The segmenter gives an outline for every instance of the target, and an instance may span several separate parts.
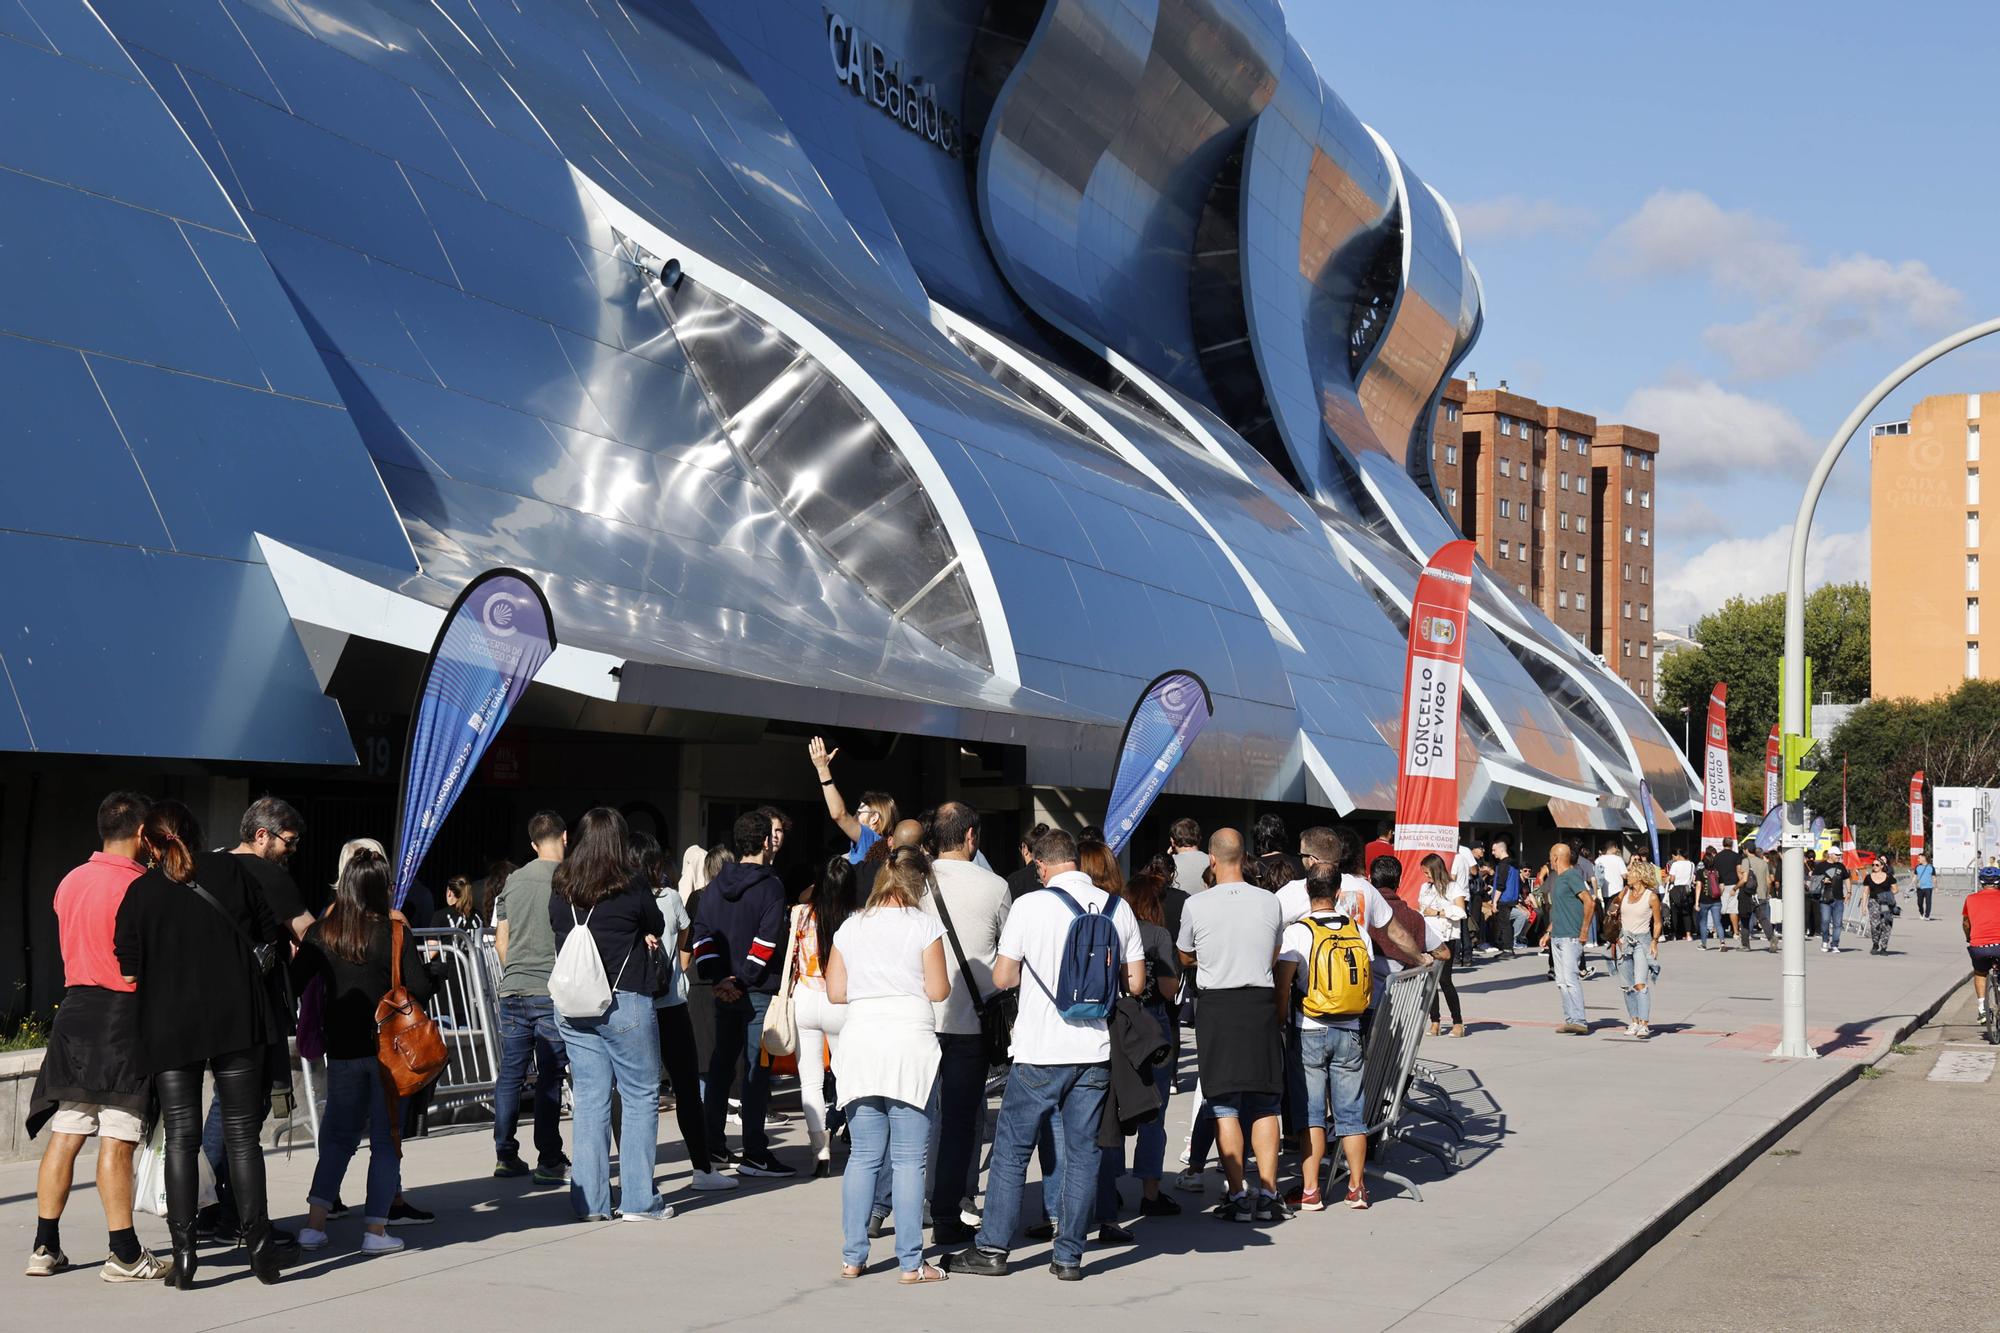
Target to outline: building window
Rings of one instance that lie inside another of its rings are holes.
[[[1503,436],[1512,436],[1514,432],[1513,429],[1513,420],[1509,417],[1502,415],[1500,419],[1501,432]]]
[[[1559,489],[1566,491],[1570,490],[1570,478],[1568,472],[1561,472],[1559,475]]]
[[[1528,588],[1525,585],[1517,584],[1517,591],[1522,596],[1526,598],[1529,594]]]
[[[1639,657],[1646,660],[1649,656],[1650,644],[1643,639],[1639,641]]]
[[[1966,415],[1968,420],[1978,420],[1981,416],[1981,396],[1978,392],[1967,395],[1967,402]]]
[[[1501,519],[1511,517],[1511,506],[1509,501],[1501,498],[1498,502],[1498,515]]]
[[[1498,543],[1498,555],[1500,559],[1510,559],[1512,554],[1511,547],[1511,543],[1505,539],[1500,539]]]
[[[1966,545],[1970,547],[1976,547],[1980,545],[1979,529],[1979,514],[1975,512],[1968,512],[1966,516]]]
[[[1566,531],[1570,529],[1570,516],[1566,511],[1559,514],[1559,528]]]
[[[1630,544],[1633,539],[1633,530],[1629,525],[1623,528],[1623,539],[1626,544]]]
[[[1446,465],[1451,466],[1459,465],[1459,446],[1447,444],[1444,448],[1444,457]]]
[[[1650,472],[1652,468],[1653,459],[1651,454],[1642,454],[1640,457],[1640,465],[1641,471]]]
[[[1624,619],[1629,619],[1633,617],[1633,602],[1627,601],[1623,603],[1622,614]]]
[[[1517,558],[1525,563],[1529,559],[1529,545],[1525,540],[1519,544],[1517,551]]]
[[[1567,453],[1570,449],[1570,441],[1571,437],[1566,433],[1561,433],[1559,439],[1559,450]]]
[[[1638,608],[1638,618],[1643,623],[1649,623],[1649,604],[1642,602]]]
[[[1639,542],[1642,547],[1650,547],[1650,529],[1641,529],[1639,532]]]
[[[1559,553],[1559,567],[1565,570],[1570,569],[1570,555],[1566,550]]]
[[[1980,505],[1980,471],[1976,468],[1971,468],[1966,474],[1966,496],[1965,503],[1969,505]]]
[[[1588,529],[1588,523],[1587,516],[1580,514],[1576,516],[1575,529],[1578,533],[1585,533]]]
[[[1444,493],[1447,505],[1453,507],[1458,506],[1458,493],[1456,488],[1446,488]]]
[[[1638,498],[1641,509],[1650,509],[1650,492],[1640,492]]]
[[[1497,467],[1499,475],[1503,477],[1508,477],[1512,475],[1510,459],[1503,457],[1498,460]]]
[[[1632,487],[1626,486],[1623,491],[1623,499],[1626,504],[1632,504],[1634,500],[1634,492]]]
[[[1970,635],[1976,635],[1980,632],[1979,627],[1979,600],[1975,598],[1967,598],[1965,606],[1965,634]]]
[[[1575,568],[1580,573],[1587,572],[1587,557],[1579,552],[1575,559]]]
[[[1643,698],[1647,697],[1650,682],[1643,679],[1639,683],[1638,694]]]
[[[1979,646],[1977,642],[1968,642],[1966,646],[1965,663],[1965,674],[1968,679],[1977,679],[1980,675]]]
[[[1980,457],[1981,429],[1978,424],[1969,424],[1967,429],[1966,446],[1966,457],[1969,462],[1979,461]]]
[[[1622,652],[1624,657],[1629,658],[1633,656],[1632,640],[1627,639],[1622,641]]]
[[[1979,581],[1980,573],[1979,568],[1980,558],[1976,553],[1966,556],[1965,586],[1967,591],[1975,592],[1979,590]]]
[[[1580,592],[1575,595],[1575,606],[1577,610],[1582,611],[1587,610],[1587,599],[1584,593]]]
[[[1558,598],[1558,604],[1561,609],[1568,609],[1569,605],[1569,594],[1565,591],[1559,591]]]
[[[1629,582],[1632,578],[1632,568],[1629,562],[1623,565],[1622,570],[1622,579]]]

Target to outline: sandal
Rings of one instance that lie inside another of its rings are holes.
[[[947,1273],[929,1263],[921,1263],[918,1269],[903,1273],[899,1279],[899,1285],[915,1285],[943,1282],[947,1280]]]
[[[859,1278],[863,1273],[864,1269],[859,1266],[843,1264],[840,1275],[843,1280],[849,1280]]]

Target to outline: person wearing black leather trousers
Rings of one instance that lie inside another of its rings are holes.
[[[288,939],[286,928],[271,917],[263,895],[232,855],[204,851],[201,828],[185,804],[168,799],[153,805],[140,830],[141,860],[150,866],[130,887],[118,913],[114,939],[121,970],[138,991],[138,1068],[154,1077],[165,1128],[164,1160],[169,1227],[175,1261],[173,1285],[191,1288],[196,1267],[197,1156],[201,1149],[203,1075],[212,1072],[221,1106],[226,1151],[250,1267],[265,1284],[279,1280],[279,1264],[267,1208],[264,1160],[258,1136],[267,1091],[265,1049],[282,1036],[254,947]]]

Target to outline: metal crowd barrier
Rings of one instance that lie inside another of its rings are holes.
[[[1372,1020],[1364,1053],[1363,1104],[1369,1115],[1367,1134],[1372,1141],[1388,1137],[1436,1152],[1436,1146],[1410,1136],[1401,1129],[1405,1097],[1411,1081],[1421,1040],[1427,1029],[1430,1002],[1439,985],[1442,971],[1434,966],[1397,972],[1387,977]],[[1422,1202],[1421,1192],[1411,1179],[1371,1162],[1364,1164],[1364,1172],[1403,1187],[1417,1202]],[[1346,1160],[1336,1153],[1335,1180],[1347,1174]]]
[[[498,961],[490,931],[421,928],[410,931],[436,982],[436,992],[425,1008],[438,1027],[447,1051],[447,1067],[428,1092],[430,1109],[448,1109],[476,1103],[491,1103],[497,1083],[501,1046],[497,1002]],[[313,1141],[317,1143],[322,1112],[324,1061],[308,1061],[302,1055],[299,1059],[300,1095]]]

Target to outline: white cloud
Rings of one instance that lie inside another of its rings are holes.
[[[1654,624],[1679,632],[1732,597],[1760,598],[1783,589],[1789,559],[1792,525],[1788,523],[1755,536],[1720,540],[1686,555],[1661,550],[1656,558]],[[1833,582],[1867,581],[1869,573],[1870,531],[1865,528],[1854,532],[1815,532],[1807,546],[1806,591]]]
[[[1635,390],[1614,419],[1660,434],[1663,453],[1679,478],[1701,476],[1713,469],[1731,472],[1746,469],[1803,474],[1819,454],[1815,443],[1795,416],[1778,405],[1723,388],[1711,380],[1685,380]]]
[[[1520,239],[1544,234],[1575,231],[1590,226],[1597,218],[1592,210],[1569,206],[1545,199],[1529,199],[1515,194],[1453,206],[1463,235],[1469,240],[1491,240]]]
[[[1749,212],[1726,210],[1699,191],[1660,191],[1611,232],[1602,252],[1614,269],[1648,279],[1702,278],[1719,292],[1753,301],[1756,309],[1748,320],[1713,324],[1703,338],[1740,379],[1765,380],[1801,373],[1838,345],[1908,329],[1933,330],[1950,326],[1962,307],[1963,295],[1916,260],[1892,261],[1861,253],[1813,263],[1778,223]]]

